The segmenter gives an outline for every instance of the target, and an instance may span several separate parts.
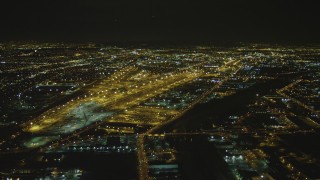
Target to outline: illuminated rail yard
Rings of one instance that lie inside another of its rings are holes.
[[[91,44],[33,43],[0,43],[1,104],[0,115],[0,160],[7,163],[0,166],[0,178],[65,178],[78,179],[82,177],[97,177],[89,173],[114,173],[113,177],[128,179],[183,179],[187,177],[204,179],[208,177],[232,179],[251,178],[263,179],[302,178],[320,178],[319,172],[313,170],[319,169],[319,146],[314,146],[306,141],[304,147],[296,148],[295,139],[302,143],[304,138],[315,140],[319,137],[320,120],[319,115],[319,47],[309,46],[305,47],[275,46],[260,44],[250,44],[233,47],[224,47],[204,46],[147,48],[107,46]],[[129,173],[120,175],[121,170]],[[312,168],[306,169],[306,164]]]

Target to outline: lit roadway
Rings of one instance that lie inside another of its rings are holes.
[[[136,67],[132,66],[127,67],[118,71],[108,78],[100,82],[93,85],[88,89],[86,94],[75,98],[64,104],[55,107],[23,125],[24,131],[32,133],[36,137],[39,135],[46,135],[46,133],[59,135],[60,139],[49,142],[44,146],[36,146],[32,148],[54,147],[59,146],[73,137],[79,137],[83,132],[98,128],[105,123],[111,122],[124,123],[128,123],[154,126],[146,132],[139,135],[137,142],[138,155],[139,161],[139,175],[140,179],[148,179],[148,162],[144,147],[144,137],[153,133],[165,125],[179,118],[186,112],[212,93],[213,90],[218,87],[231,76],[241,68],[241,64],[239,60],[235,60],[225,64],[223,67],[217,68],[217,72],[229,72],[229,75],[225,77],[222,81],[214,85],[211,89],[199,96],[185,108],[181,110],[177,110],[155,107],[140,106],[140,104],[151,98],[168,91],[174,88],[190,82],[202,76],[207,76],[204,71],[191,69],[187,70],[178,69],[177,72],[162,74],[156,74],[141,70]],[[95,122],[86,123],[82,126],[73,130],[68,133],[63,133],[64,131],[57,132],[57,129],[66,128],[75,126],[72,113],[76,109],[81,109],[83,113],[83,117],[86,122],[92,117]],[[101,108],[108,112],[112,112],[111,117],[100,119],[94,118],[98,115],[93,111],[84,107],[88,102],[95,102]],[[23,151],[26,149],[20,149],[17,151]]]
[[[52,135],[52,134],[61,136],[60,140],[51,140],[57,143],[52,144],[49,142],[46,144],[58,145],[71,137],[78,136],[83,132],[97,127],[107,122],[125,122],[135,124],[148,125],[155,125],[160,124],[177,113],[177,111],[171,109],[146,107],[140,106],[140,104],[152,97],[156,96],[176,87],[192,81],[204,73],[200,71],[193,72],[189,71],[163,74],[153,74],[133,66],[129,66],[117,72],[107,79],[93,85],[88,89],[86,94],[77,97],[64,104],[55,107],[45,112],[39,116],[22,125],[24,131],[32,133],[36,137],[42,136],[47,134]],[[99,108],[105,109],[104,111],[113,113],[110,117],[99,119],[96,110],[90,110],[83,106],[89,102],[95,102]],[[87,122],[91,118],[94,122],[83,123],[83,126],[77,127],[78,123],[75,123],[79,120],[83,120]],[[25,151],[25,148],[12,148],[13,151],[18,152]],[[42,146],[40,142],[39,145],[32,143],[32,148],[38,148]],[[84,112],[75,117],[73,111]],[[15,140],[20,134],[16,134],[12,140]],[[76,126],[72,131],[68,128]],[[19,146],[23,146],[24,141]],[[132,115],[136,116],[141,118],[136,118]],[[82,119],[75,119],[73,118],[81,118]],[[63,131],[66,127],[66,131]]]
[[[213,91],[227,80],[228,80],[233,73],[230,73],[230,75],[225,77],[223,80],[216,84],[210,89],[206,92],[204,93],[191,103],[186,108],[182,110],[175,116],[169,120],[157,126],[153,127],[143,134],[140,134],[138,137],[137,145],[139,164],[139,177],[141,180],[150,179],[149,174],[148,176],[149,171],[148,164],[148,159],[146,155],[146,152],[144,148],[145,147],[144,142],[144,138],[151,135],[164,126],[176,120],[182,116],[188,111],[194,107],[197,104],[203,101],[208,95],[212,94]],[[218,68],[218,71],[226,71],[230,69],[234,69],[232,67],[237,65],[240,61],[241,60],[233,60],[225,64],[227,66]],[[241,65],[238,69],[237,67],[235,72],[237,72],[241,67]],[[204,134],[202,133],[194,133],[197,134]],[[162,133],[160,136],[163,135]]]
[[[137,105],[151,97],[153,97],[179,85],[183,84],[196,78],[201,74],[188,74],[178,74],[170,76],[164,77],[163,80],[155,80],[154,83],[150,82],[143,87],[139,88],[138,87],[132,88],[125,93],[117,93],[114,95],[107,95],[107,97],[113,97],[108,99],[100,97],[105,96],[104,93],[101,96],[100,92],[107,91],[106,89],[102,90],[100,86],[94,87],[94,90],[95,92],[86,97],[92,101],[93,99],[97,101],[105,100],[100,103],[103,103],[106,108],[116,110],[116,113],[111,120],[103,121],[96,121],[93,125],[85,127],[81,129],[51,145],[53,147],[60,144],[65,141],[72,137],[77,136],[86,131],[92,129],[96,128],[106,122],[123,122],[118,120],[123,114],[127,114],[131,108],[135,109]],[[163,111],[163,109],[155,109],[154,113],[150,115],[149,119],[155,118],[159,111]],[[126,122],[138,124],[140,123],[145,124],[145,122],[136,121],[129,118],[130,119],[125,119]],[[37,131],[39,130],[33,127],[39,127],[39,125],[34,125],[29,126],[29,131]],[[44,132],[50,130],[50,127],[45,127],[44,126],[45,130],[39,129],[40,132]],[[172,110],[168,110],[168,116],[173,115],[169,112]],[[114,86],[111,87],[116,87],[118,84],[113,82]],[[126,77],[123,73],[122,79],[126,79]],[[98,97],[95,97],[95,93],[99,95]],[[142,115],[146,112],[141,111]],[[118,82],[123,83],[121,80]],[[86,100],[82,100],[81,103]],[[112,77],[111,79],[116,79]],[[63,121],[63,118],[60,119]],[[74,105],[71,106],[74,107]]]
[[[289,90],[291,88],[302,81],[302,79],[300,79],[288,85],[281,89],[276,91],[278,95],[282,96],[289,99],[302,107],[318,115],[319,115],[319,112],[311,108],[307,105],[300,101],[296,99],[291,97],[283,92]],[[311,127],[318,128],[320,127],[320,124],[317,123],[309,118],[305,117],[302,117],[302,120],[307,124],[311,126]]]

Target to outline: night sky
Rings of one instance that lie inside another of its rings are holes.
[[[77,0],[1,0],[0,9],[0,41],[23,40],[52,41],[64,41],[123,42],[229,42],[236,42],[240,41],[249,42],[274,42],[297,43],[320,43],[320,13],[318,0],[211,0],[211,2],[200,0]]]

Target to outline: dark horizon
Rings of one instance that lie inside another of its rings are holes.
[[[148,1],[144,0],[134,1],[108,1],[96,0],[95,2],[82,0],[77,1],[73,0],[66,1],[58,0],[41,0],[2,2],[0,15],[1,27],[1,36],[0,41],[49,41],[78,42],[90,42],[105,43],[112,42],[125,43],[129,42],[176,43],[205,43],[210,42],[214,43],[255,42],[278,43],[320,43],[320,29],[318,21],[319,13],[317,9],[317,2],[309,0],[305,1],[255,1],[251,0],[241,1],[229,0],[225,1],[219,0],[210,3],[203,1]]]

